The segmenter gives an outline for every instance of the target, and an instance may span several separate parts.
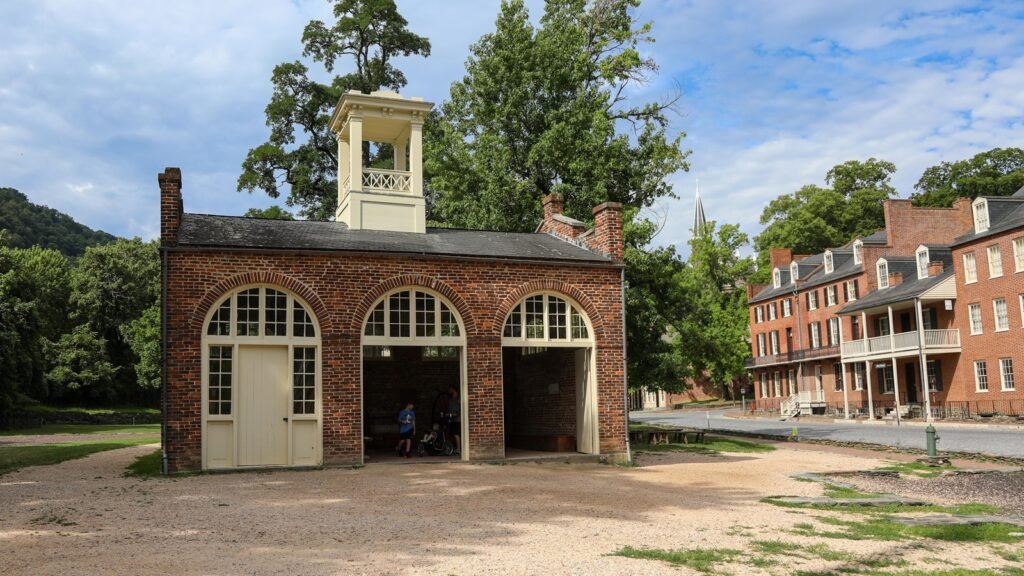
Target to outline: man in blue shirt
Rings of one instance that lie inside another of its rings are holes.
[[[400,425],[400,440],[397,449],[400,456],[404,455],[407,458],[411,458],[412,442],[415,435],[415,426],[416,416],[413,402],[408,402],[405,409],[400,412],[398,418]]]

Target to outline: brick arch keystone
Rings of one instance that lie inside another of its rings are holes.
[[[255,284],[262,284],[278,286],[290,291],[304,301],[308,306],[318,322],[321,333],[329,333],[333,331],[332,321],[327,308],[322,301],[312,289],[295,279],[277,272],[267,271],[255,271],[237,275],[220,281],[208,290],[195,306],[189,323],[190,329],[202,332],[207,313],[227,293],[243,286]]]
[[[420,274],[409,274],[391,277],[379,283],[366,293],[355,308],[351,318],[351,324],[350,328],[354,334],[362,334],[364,321],[371,307],[381,298],[388,293],[401,288],[427,288],[441,295],[453,306],[460,317],[467,335],[476,333],[477,329],[472,311],[460,295],[448,284],[436,278]]]
[[[603,320],[590,298],[578,288],[570,284],[555,280],[535,280],[521,285],[509,292],[495,311],[493,326],[498,335],[502,333],[505,321],[512,308],[522,300],[533,293],[542,292],[551,292],[564,295],[578,303],[590,321],[594,332],[594,341],[605,338]]]

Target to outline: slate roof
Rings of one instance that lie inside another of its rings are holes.
[[[903,276],[901,283],[888,288],[873,290],[859,299],[848,304],[839,310],[838,315],[848,314],[881,306],[910,300],[920,295],[954,274],[952,259],[952,253],[948,246],[942,245],[937,245],[933,248],[929,247],[929,261],[943,261],[944,268],[942,273],[920,280],[917,275],[916,257],[886,257],[889,273],[900,272]]]
[[[885,229],[881,229],[861,239],[864,244],[883,244],[883,245],[887,243],[887,234]]]
[[[862,264],[854,264],[852,248],[843,248],[832,249],[833,257],[833,272],[826,274],[824,270],[824,253],[816,254],[797,261],[799,274],[798,285],[799,290],[815,287],[834,282],[846,277],[862,272],[863,268]],[[789,267],[784,267],[779,269],[782,274],[781,284],[779,288],[770,285],[749,300],[749,304],[765,301],[784,295],[792,294],[795,288],[791,283]]]
[[[1024,186],[1010,197],[985,197],[988,206],[990,227],[985,232],[977,233],[973,229],[968,233],[955,239],[953,247],[959,246],[980,239],[992,236],[1015,228],[1024,226]]]
[[[416,255],[481,257],[588,264],[615,264],[611,259],[547,234],[495,232],[436,228],[428,228],[426,233],[418,233],[366,230],[350,230],[344,223],[315,221],[291,221],[184,213],[180,224],[178,242],[180,246],[254,249],[374,252]]]

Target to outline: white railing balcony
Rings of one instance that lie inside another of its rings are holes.
[[[916,353],[919,347],[920,337],[918,330],[890,335],[842,342],[842,355],[844,359],[890,355],[900,355]],[[955,329],[944,329],[940,330],[924,330],[924,342],[925,350],[952,352],[959,351],[960,346],[959,331]]]
[[[362,185],[363,189],[368,191],[387,192],[408,193],[412,193],[412,173],[408,171],[393,170],[372,168],[364,168],[362,175]]]

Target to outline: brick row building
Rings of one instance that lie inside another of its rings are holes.
[[[795,255],[783,248],[771,250],[772,284],[748,286],[752,357],[749,361],[757,410],[789,414],[818,412],[868,417],[922,417],[929,408],[934,418],[1024,414],[1024,262],[1024,188],[1012,196],[957,200],[952,208],[913,207],[908,200],[888,200],[885,205],[885,229],[815,255]],[[930,394],[923,393],[922,382],[926,380]]]

